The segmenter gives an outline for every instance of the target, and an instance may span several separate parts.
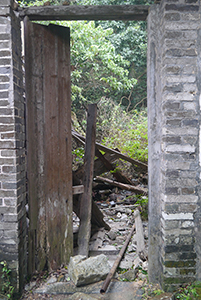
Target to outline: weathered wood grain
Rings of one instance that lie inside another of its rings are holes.
[[[73,246],[72,211],[72,166],[71,143],[71,104],[70,81],[70,33],[69,28],[52,25],[47,27],[29,22],[27,18],[25,22],[25,46],[26,62],[25,66],[26,82],[27,122],[27,166],[28,188],[28,195],[30,222],[29,247],[29,273],[32,274],[35,270],[42,271],[47,263],[50,269],[55,269],[63,263],[68,263],[69,258],[72,254]]]
[[[84,191],[84,186],[83,185],[79,185],[77,186],[73,186],[73,195],[82,194]]]
[[[104,182],[110,184],[114,186],[116,186],[124,190],[127,190],[135,192],[137,194],[147,194],[148,192],[147,188],[143,188],[138,186],[136,186],[125,184],[115,181],[102,177],[98,176],[96,176],[96,180],[99,181]]]
[[[88,109],[87,122],[86,142],[85,151],[85,156],[84,160],[85,168],[83,182],[84,188],[84,192],[81,198],[80,205],[80,224],[78,236],[78,247],[79,247],[78,251],[80,255],[84,255],[88,258],[89,246],[89,242],[91,234],[91,225],[92,203],[92,190],[93,174],[94,162],[95,150],[96,128],[96,124],[97,104],[90,104]]]
[[[138,20],[145,21],[148,15],[149,6],[145,5],[92,5],[88,6],[74,5],[68,6],[50,6],[30,7],[22,9],[19,13],[21,18],[28,16],[30,20]]]

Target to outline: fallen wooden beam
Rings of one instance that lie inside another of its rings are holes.
[[[114,177],[118,182],[122,182],[123,183],[132,185],[131,179],[130,181],[125,175],[124,175],[120,172],[116,170],[115,171],[115,166],[113,166],[111,162],[105,158],[103,154],[97,149],[96,149],[95,153],[96,155],[102,162],[105,166],[108,171],[113,171],[113,173],[112,173]]]
[[[90,104],[88,108],[87,123],[86,139],[84,165],[85,165],[84,178],[83,177],[84,192],[82,195],[80,203],[80,223],[78,237],[78,253],[87,257],[89,252],[89,242],[91,234],[91,226],[92,204],[92,193],[93,171],[94,163],[95,149],[96,127],[96,122],[97,104]]]
[[[148,169],[148,165],[137,160],[135,160],[115,150],[111,149],[96,142],[96,147],[100,150],[108,153],[115,154],[116,154],[117,157],[129,162],[133,164],[134,165],[138,166],[144,170],[146,170]],[[80,135],[74,131],[72,131],[72,136],[76,139],[80,141],[80,140],[85,141],[85,137],[84,137]]]
[[[35,6],[23,8],[18,9],[20,18],[24,18],[26,16],[31,20],[39,21],[46,20],[131,20],[146,21],[148,14],[149,6],[145,5],[91,5],[85,6],[79,5],[57,6],[51,5],[53,6]]]
[[[96,176],[96,180],[104,182],[110,184],[114,186],[116,186],[124,190],[127,190],[135,192],[137,194],[146,194],[148,193],[148,189],[137,186],[133,186],[131,185],[125,184],[115,181],[105,178],[98,176]]]

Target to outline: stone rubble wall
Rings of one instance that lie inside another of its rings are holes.
[[[200,94],[200,53],[201,49],[200,40],[201,36],[200,25],[200,5],[198,0],[162,0],[160,4],[152,6],[148,20],[149,40],[148,45],[148,99],[149,121],[149,223],[149,240],[149,274],[152,281],[160,281],[163,288],[167,290],[172,290],[182,283],[188,283],[201,278],[200,262],[201,256],[201,213],[200,208],[201,204],[200,191],[200,106],[199,102]]]
[[[26,215],[26,182],[25,139],[25,101],[24,96],[21,48],[21,33],[20,22],[12,8],[13,3],[12,0],[1,0],[0,3],[0,261],[6,260],[12,272],[13,283],[18,289],[23,285],[24,279],[27,273],[27,249],[26,236],[27,232]]]

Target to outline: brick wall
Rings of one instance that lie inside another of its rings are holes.
[[[148,49],[148,99],[149,121],[149,223],[149,273],[151,281],[159,280],[165,290],[172,290],[182,283],[190,282],[201,278],[200,265],[201,254],[200,201],[200,164],[199,160],[200,154],[199,138],[200,134],[200,108],[199,104],[200,90],[200,48],[201,38],[199,26],[200,22],[200,8],[199,1],[193,0],[162,0],[160,4],[153,6],[149,14],[148,27],[149,36]]]
[[[13,280],[18,289],[23,283],[26,274],[27,266],[26,225],[26,213],[25,209],[26,199],[26,183],[25,160],[25,106],[23,94],[23,79],[21,53],[21,39],[20,22],[16,15],[11,8],[12,4],[12,0],[1,0],[0,3],[0,261],[6,260],[12,270]]]
[[[201,280],[201,207],[200,172],[201,168],[200,131],[200,118],[201,54],[200,5],[198,0],[162,0],[160,4],[154,5],[150,11],[148,23],[149,38],[148,43],[148,95],[149,135],[149,273],[150,281],[156,282],[160,281],[165,290],[172,290],[182,283],[191,281],[196,279]],[[13,0],[1,0],[0,5],[0,260],[6,260],[13,271],[13,277],[16,287],[22,286],[27,270],[26,219],[25,207],[26,203],[25,121],[25,107],[23,93],[23,83],[21,53],[20,23],[16,15],[11,8]]]

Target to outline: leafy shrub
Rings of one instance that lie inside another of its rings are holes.
[[[184,285],[186,286],[181,287],[179,291],[176,294],[175,299],[186,300],[191,300],[200,299],[201,285],[201,283],[199,282],[195,282],[195,283]]]
[[[112,101],[105,98],[102,98],[98,106],[98,115],[97,132],[102,144],[113,149],[118,148],[122,153],[126,154],[132,158],[145,162],[147,162],[148,158],[148,147],[147,124],[147,114],[146,110],[140,111],[135,110],[128,113],[122,110],[121,106],[116,104]]]
[[[6,261],[1,261],[0,263],[2,266],[2,273],[1,277],[2,281],[2,294],[6,296],[7,299],[13,299],[14,288],[11,284],[11,270],[9,269]]]

